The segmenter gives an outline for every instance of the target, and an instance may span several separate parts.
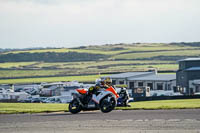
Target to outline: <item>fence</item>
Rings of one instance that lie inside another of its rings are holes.
[[[192,95],[190,96],[159,96],[145,97],[138,97],[134,98],[134,101],[144,101],[159,100],[167,100],[182,99],[195,99],[200,98],[200,95]]]

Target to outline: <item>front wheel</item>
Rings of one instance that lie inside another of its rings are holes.
[[[111,111],[115,108],[116,102],[114,98],[112,97],[109,102],[106,97],[105,100],[104,98],[100,105],[100,108],[103,113],[107,113]]]
[[[79,113],[81,110],[81,106],[78,101],[78,100],[75,99],[73,100],[69,103],[69,108],[68,106],[69,112],[71,112],[73,114]]]

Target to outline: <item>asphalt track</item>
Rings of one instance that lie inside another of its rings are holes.
[[[109,113],[103,113],[99,111],[86,112],[82,112],[78,114],[73,115],[67,112],[51,113],[29,114],[18,114],[4,115],[0,115],[0,133],[87,133],[123,133],[158,133],[200,133],[200,109],[183,109],[181,110],[134,110],[124,111],[116,110]]]

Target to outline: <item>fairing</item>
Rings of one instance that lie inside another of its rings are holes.
[[[83,89],[77,89],[75,90],[81,94],[86,94],[87,92],[87,90]]]

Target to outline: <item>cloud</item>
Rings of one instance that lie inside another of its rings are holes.
[[[45,42],[45,46],[55,44],[52,46],[65,46],[70,47],[74,44],[78,45],[82,45],[95,43],[96,44],[126,42],[161,42],[184,41],[197,41],[200,29],[199,25],[200,19],[200,7],[199,9],[200,1],[198,0],[0,0],[0,19],[1,17],[0,26],[0,45],[2,48],[4,43],[8,47],[28,47],[32,45],[39,45]],[[189,34],[188,31],[192,31]]]

